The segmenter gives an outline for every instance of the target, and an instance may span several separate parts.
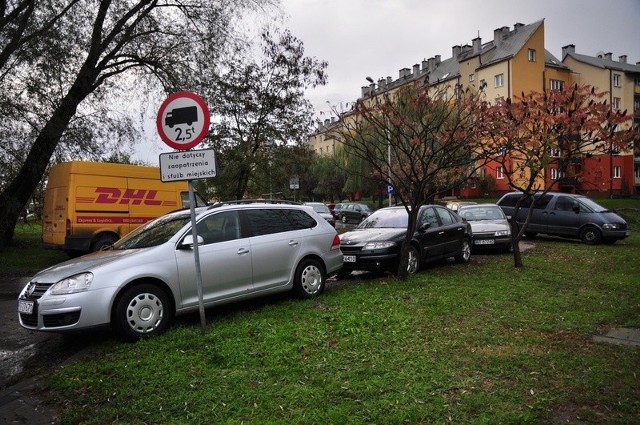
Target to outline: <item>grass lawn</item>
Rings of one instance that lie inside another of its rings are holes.
[[[197,314],[183,317],[163,336],[130,345],[108,338],[96,344],[90,356],[55,371],[47,382],[47,390],[63,408],[59,423],[258,423],[262,424],[459,423],[640,423],[639,348],[596,343],[591,336],[605,333],[612,327],[640,327],[640,224],[635,211],[629,210],[624,215],[632,225],[632,237],[612,245],[587,246],[575,241],[540,237],[524,255],[524,269],[514,270],[512,257],[504,254],[475,255],[467,266],[450,263],[431,266],[405,282],[388,277],[332,282],[323,296],[306,302],[284,296],[207,311],[207,326],[203,334]]]

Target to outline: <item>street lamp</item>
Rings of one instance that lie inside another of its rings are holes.
[[[387,189],[388,195],[388,207],[392,206],[392,196],[391,187],[393,187],[391,180],[391,146],[390,139],[388,131],[388,125],[387,118],[385,115],[385,128],[384,130],[387,143],[388,165],[388,185]],[[369,76],[367,76],[366,79],[371,85],[370,95],[373,99],[374,91],[374,80]]]

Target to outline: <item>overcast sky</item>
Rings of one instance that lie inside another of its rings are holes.
[[[328,118],[329,106],[356,100],[359,96],[361,86],[368,84],[365,79],[369,75],[375,80],[389,76],[397,80],[399,69],[419,64],[423,59],[439,55],[444,60],[452,56],[452,46],[466,44],[479,35],[484,43],[493,40],[493,30],[507,25],[512,30],[515,23],[529,24],[544,19],[546,49],[560,60],[562,47],[569,44],[576,45],[576,53],[595,56],[599,52],[611,52],[616,61],[620,55],[627,55],[629,63],[640,62],[640,0],[416,0],[281,0],[285,18],[285,25],[304,43],[306,55],[328,61],[328,85],[309,91],[308,96],[322,119]]]

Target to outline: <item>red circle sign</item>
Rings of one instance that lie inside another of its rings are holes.
[[[204,138],[209,130],[210,120],[209,112],[206,104],[202,98],[194,93],[186,91],[181,91],[171,94],[162,104],[158,112],[156,124],[157,124],[157,130],[162,140],[169,146],[175,149],[182,150],[187,150],[192,148],[201,142]]]

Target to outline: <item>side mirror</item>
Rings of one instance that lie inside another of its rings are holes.
[[[193,236],[194,235],[190,234],[185,236],[182,242],[179,247],[181,249],[192,249],[194,245],[193,238]],[[204,240],[202,236],[198,235],[197,238],[198,245],[204,244]]]
[[[430,228],[432,223],[426,222],[420,226],[418,230],[421,232],[423,232]]]

